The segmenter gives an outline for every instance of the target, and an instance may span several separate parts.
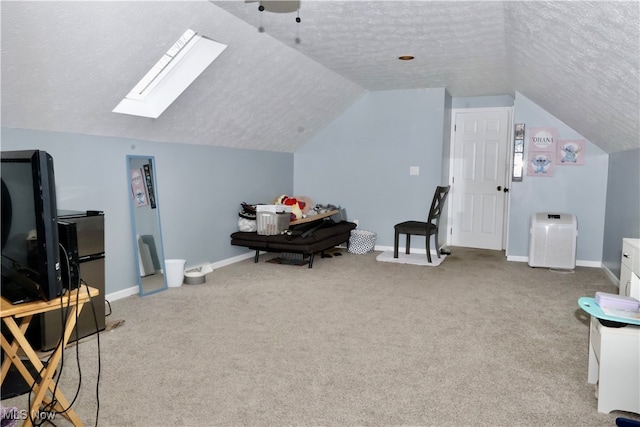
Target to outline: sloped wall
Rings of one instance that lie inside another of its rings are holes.
[[[553,177],[524,176],[522,182],[511,183],[510,199],[509,232],[507,255],[510,259],[528,260],[530,220],[532,214],[538,212],[550,212],[575,214],[578,222],[578,231],[576,259],[592,266],[599,266],[601,262],[604,234],[608,165],[609,155],[587,140],[586,145],[585,162],[583,166],[555,166]],[[585,139],[572,129],[521,94],[516,92],[514,107],[514,123],[525,123],[525,156],[529,148],[528,139],[531,128],[538,127],[546,127],[557,128],[557,139]]]

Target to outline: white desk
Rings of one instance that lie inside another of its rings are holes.
[[[621,328],[604,327],[597,318],[592,316],[590,328],[588,375],[588,384],[598,384],[598,401],[597,412],[608,413],[614,410],[626,411],[640,414],[640,326],[629,325]]]

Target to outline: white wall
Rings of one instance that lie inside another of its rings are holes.
[[[578,232],[576,260],[585,261],[585,265],[600,265],[602,258],[608,167],[608,155],[588,140],[586,144],[585,162],[584,166],[556,166],[552,177],[535,177],[524,175],[522,182],[511,182],[510,197],[509,234],[507,256],[511,259],[528,259],[530,219],[532,214],[538,212],[550,212],[575,214],[578,222]],[[556,127],[558,139],[584,139],[583,137],[520,93],[516,93],[514,108],[514,124],[525,123],[525,155],[529,147],[527,139],[531,128],[538,127]]]

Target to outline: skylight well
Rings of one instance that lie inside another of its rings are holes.
[[[194,30],[188,29],[171,47],[141,80],[134,87],[118,105],[114,108],[113,112],[153,118],[158,118],[168,107],[228,46],[199,35]]]

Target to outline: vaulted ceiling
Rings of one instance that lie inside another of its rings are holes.
[[[248,0],[204,1],[165,2],[1,2],[1,85],[2,126],[169,142],[294,152],[368,91],[377,90],[444,87],[454,97],[510,95],[520,92],[610,154],[640,147],[640,3],[612,1],[378,1],[304,0],[291,12],[258,11],[258,2]],[[114,107],[187,28],[229,46],[157,120],[112,113]],[[414,55],[413,61],[398,61],[400,55]]]

